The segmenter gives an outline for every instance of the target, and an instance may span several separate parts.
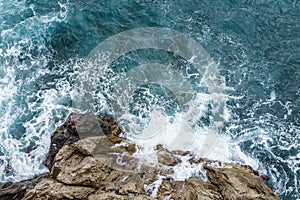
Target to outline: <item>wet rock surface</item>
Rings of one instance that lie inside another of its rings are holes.
[[[257,172],[250,167],[237,165],[228,163],[226,164],[205,159],[195,159],[189,152],[177,151],[170,152],[161,145],[157,145],[157,163],[153,165],[145,164],[133,156],[139,147],[117,136],[122,132],[116,124],[107,118],[96,117],[96,121],[87,116],[72,114],[63,126],[56,130],[52,137],[52,143],[47,161],[50,173],[42,175],[34,179],[15,183],[7,183],[0,185],[0,200],[13,199],[22,199],[26,200],[45,199],[53,200],[64,199],[84,200],[113,199],[127,200],[158,199],[207,200],[228,199],[279,199],[276,195],[264,182],[267,178],[258,176]],[[181,156],[190,156],[189,163],[197,165],[202,165],[206,172],[207,177],[206,181],[196,177],[191,177],[183,181],[176,181],[169,175],[173,173],[172,167],[181,164]],[[86,138],[77,133],[78,122],[82,128],[80,132],[88,132]],[[100,126],[102,133],[97,132]]]

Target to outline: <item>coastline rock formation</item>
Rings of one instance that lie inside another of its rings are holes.
[[[239,166],[235,164],[223,163],[202,159],[195,159],[189,152],[175,151],[171,152],[159,145],[157,147],[157,163],[151,165],[143,163],[133,155],[137,150],[137,146],[117,136],[121,132],[117,125],[106,118],[102,118],[98,117],[99,125],[103,127],[104,133],[96,136],[92,135],[80,140],[76,132],[74,124],[76,120],[81,120],[85,118],[80,115],[72,114],[64,125],[56,131],[52,137],[52,143],[46,164],[50,169],[50,173],[40,176],[32,183],[23,185],[22,195],[11,196],[5,199],[21,199],[27,200],[44,199],[54,200],[58,199],[91,200],[106,199],[127,200],[167,199],[198,200],[239,199],[243,200],[252,199],[271,200],[279,198],[257,173],[251,167],[245,166]],[[201,165],[206,172],[207,180],[203,180],[196,177],[191,177],[183,181],[175,181],[172,177],[173,167],[182,164],[181,156],[188,156],[190,164]],[[8,192],[7,187],[0,188],[0,200],[4,199],[3,192]]]

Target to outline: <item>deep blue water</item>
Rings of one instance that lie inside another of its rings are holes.
[[[24,1],[0,0],[0,170],[0,181],[17,180],[28,178],[47,170],[42,164],[49,147],[51,132],[66,119],[67,115],[72,111],[72,101],[70,95],[79,68],[90,51],[107,38],[121,32],[135,28],[148,27],[168,28],[186,34],[204,48],[217,64],[220,74],[225,77],[228,96],[227,107],[231,116],[222,130],[222,134],[229,135],[245,155],[257,161],[259,171],[268,175],[272,186],[282,199],[300,199],[300,14],[300,2],[296,0],[260,1],[238,0],[192,1],[166,1],[146,0],[124,1],[93,0],[85,1],[69,0],[38,1],[32,0]],[[148,53],[144,50],[129,54],[131,60],[124,62],[130,65],[142,61],[167,59],[176,60],[176,56],[155,52]],[[29,149],[34,149],[30,156],[25,152]],[[5,172],[5,168],[10,168],[9,172]]]

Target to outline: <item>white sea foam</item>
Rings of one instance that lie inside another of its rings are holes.
[[[122,135],[139,146],[138,151],[133,155],[141,160],[142,163],[152,166],[158,164],[156,146],[160,143],[170,150],[179,150],[190,151],[194,157],[204,157],[212,160],[216,160],[226,162],[233,162],[250,165],[257,170],[260,167],[258,161],[252,158],[241,150],[239,144],[240,141],[234,141],[230,135],[222,133],[217,133],[216,142],[209,152],[203,155],[201,150],[205,144],[206,137],[209,137],[206,126],[200,127],[197,123],[201,117],[207,117],[207,112],[210,101],[215,98],[214,94],[204,94],[198,93],[188,104],[187,109],[177,112],[173,115],[167,115],[165,107],[157,105],[152,105],[151,109],[139,104],[135,104],[135,109],[139,110],[139,115],[135,115],[128,112],[124,113],[118,120],[123,130],[128,130]],[[183,161],[173,168],[174,172],[172,176],[174,180],[183,180],[192,176],[197,176],[206,180],[205,171],[202,164],[192,164],[188,161],[190,157],[188,156],[179,158]],[[149,97],[149,102],[158,102],[154,98],[158,98],[148,90],[144,91]],[[225,121],[230,119],[230,113],[226,107],[222,117]],[[143,113],[148,115],[148,117],[143,117]],[[100,98],[105,96],[97,96]],[[176,140],[176,145],[173,144]]]
[[[25,179],[44,172],[48,170],[43,164],[49,148],[50,142],[50,134],[59,124],[63,122],[70,109],[62,104],[62,99],[67,97],[70,89],[67,82],[63,80],[57,80],[52,84],[58,87],[41,90],[34,89],[38,79],[42,80],[44,75],[49,75],[52,73],[45,68],[50,58],[44,53],[48,51],[45,41],[40,38],[47,38],[50,33],[48,30],[54,22],[65,20],[60,15],[68,11],[64,8],[62,11],[50,13],[44,16],[38,15],[33,12],[33,15],[12,25],[9,21],[3,21],[0,28],[2,42],[0,45],[0,92],[0,140],[0,181],[15,181]],[[7,1],[1,3],[0,11],[1,16],[5,14],[14,15],[18,12],[25,12],[28,7],[24,1],[13,2]],[[24,63],[19,60],[23,59],[28,62]],[[38,55],[31,52],[38,52]],[[2,26],[5,22],[7,26]]]
[[[60,11],[38,16],[34,6],[30,7],[34,15],[18,23],[0,27],[2,43],[0,47],[0,123],[0,181],[14,181],[28,178],[48,170],[42,164],[48,151],[51,132],[66,119],[67,114],[74,110],[65,103],[72,89],[68,80],[62,78],[54,81],[51,86],[40,91],[29,91],[32,93],[26,93],[26,85],[34,86],[35,81],[45,75],[64,74],[64,66],[56,66],[57,70],[53,72],[45,69],[49,58],[45,54],[33,55],[30,50],[47,51],[46,43],[40,38],[48,38],[53,33],[47,29],[55,22],[62,22],[68,14],[68,3],[59,3]],[[248,119],[240,119],[231,111],[244,106],[242,100],[234,106],[227,108],[223,116],[226,121],[232,119],[232,124],[225,127],[225,131],[221,131],[218,135],[216,145],[204,156],[210,159],[251,165],[261,173],[268,174],[278,194],[292,193],[299,194],[300,155],[298,151],[300,138],[300,126],[282,121],[292,117],[293,112],[291,102],[281,102],[279,93],[274,90],[270,92],[265,100],[258,100],[246,115]],[[152,109],[144,110],[140,107],[135,109],[147,114],[148,118],[128,112],[119,119],[130,119],[128,124],[133,132],[125,132],[124,136],[138,144],[139,148],[135,156],[152,164],[157,162],[155,147],[158,143],[168,146],[178,137],[189,143],[180,143],[179,148],[184,146],[184,150],[190,150],[194,156],[198,157],[207,134],[205,126],[189,126],[195,124],[197,117],[204,116],[208,108],[208,102],[217,96],[202,94],[197,94],[196,98],[191,101],[189,109],[180,111],[172,115],[166,113],[166,109],[160,105],[152,105]],[[100,113],[112,114],[109,109],[110,87],[119,78],[107,65],[99,76],[111,75],[103,81],[103,91],[97,94],[98,106],[96,110]],[[182,162],[174,168],[174,173],[172,177],[176,180],[183,180],[191,176],[197,176],[206,179],[202,164],[189,164],[188,157],[181,157]],[[236,39],[224,34],[219,34],[218,39],[226,44],[240,47],[240,55],[236,55],[242,64],[236,68],[245,69],[247,57],[242,46]],[[255,110],[263,106],[271,110],[274,104],[278,104],[283,115],[282,119],[278,119],[269,112],[255,118]],[[0,1],[0,14],[14,14],[2,9],[14,6],[21,11],[25,9],[24,1]],[[213,38],[209,26],[203,25],[203,33],[195,39],[207,45]],[[238,77],[236,85],[240,85],[243,77],[247,76],[248,71],[241,70],[240,78],[235,69],[227,72]],[[153,198],[157,195],[157,189],[162,180],[160,179],[151,185]],[[21,117],[27,118],[25,123],[19,126],[24,132],[21,136],[17,129],[12,128],[20,122],[25,122]],[[29,153],[25,153],[24,148],[30,146],[37,147]],[[31,65],[21,63],[18,59],[28,58]],[[11,173],[2,173],[9,165],[13,169]],[[230,99],[243,100],[245,96],[239,97],[230,97]],[[132,134],[142,129],[142,135]],[[67,66],[77,70],[76,61],[73,66]],[[153,103],[156,97],[150,95],[150,99]],[[234,92],[234,87],[226,89]],[[21,98],[25,98],[24,102],[20,103]],[[36,70],[37,66],[43,70]],[[32,72],[26,74],[26,70]],[[278,154],[280,150],[284,154]],[[7,22],[1,21],[2,25]],[[38,85],[44,82],[37,82]],[[156,124],[163,124],[157,127]],[[300,89],[297,94],[299,97]]]

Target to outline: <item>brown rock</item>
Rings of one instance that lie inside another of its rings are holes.
[[[247,199],[275,200],[279,199],[275,193],[266,185],[264,183],[261,178],[254,174],[252,169],[242,167],[222,168],[215,168],[208,166],[204,166],[207,171],[207,175],[210,181],[216,186],[217,186],[220,192],[224,199],[238,199],[242,200]]]
[[[72,199],[84,199],[88,197],[88,196],[96,191],[94,190],[96,189],[82,186],[71,186],[63,184],[55,180],[51,179],[44,179],[43,181],[38,184],[37,184],[35,188],[28,191],[24,197],[23,200],[51,200]]]
[[[154,190],[154,184],[158,179],[159,174],[166,177],[173,171],[164,171],[161,165],[152,168],[145,165],[142,171],[139,161],[135,158],[131,156],[131,148],[135,150],[135,146],[125,142],[124,145],[115,145],[106,135],[95,137],[89,137],[63,147],[55,157],[55,163],[51,172],[51,179],[46,179],[37,185],[26,193],[25,199],[58,199],[62,198],[75,199],[137,199],[154,199],[150,196]],[[215,162],[204,159],[190,159],[192,163],[205,162],[204,168],[207,170],[207,175],[210,181],[206,182],[196,177],[191,177],[184,181],[175,181],[171,179],[163,178],[161,185],[157,188],[157,199],[203,200],[234,199],[279,199],[272,190],[266,186],[260,177],[255,175],[252,168],[229,164],[227,168],[222,167]],[[177,165],[180,161],[177,156],[163,148],[159,153],[158,159],[160,164],[171,166]],[[208,166],[215,163],[220,167]],[[117,159],[122,158],[122,161]]]
[[[8,183],[4,183],[0,184],[0,199],[3,200],[21,200],[24,196],[27,189],[31,189],[43,179],[47,177],[49,177],[49,173],[47,173],[38,176],[32,179],[22,181],[14,183],[10,182]]]
[[[53,165],[54,159],[59,150],[65,145],[73,143],[79,140],[80,139],[78,133],[77,133],[75,124],[73,120],[73,116],[75,116],[75,114],[71,114],[68,118],[65,123],[54,132],[51,137],[51,143],[49,153],[44,164],[50,169],[50,171]]]
[[[156,146],[156,150],[160,151],[167,150],[162,146],[164,145],[159,144]]]
[[[137,149],[136,150],[136,145],[134,144],[130,144],[126,146],[121,145],[123,146],[120,146],[121,149],[130,153],[131,154],[135,153]]]
[[[71,144],[83,138],[95,136],[108,135],[111,140],[115,142],[120,142],[125,140],[116,136],[122,132],[120,128],[117,125],[117,124],[107,117],[97,116],[91,113],[83,114],[79,114],[71,113],[65,123],[54,132],[51,137],[51,143],[49,153],[45,162],[45,165],[51,170],[56,155],[61,148],[66,145]]]
[[[0,200],[12,199],[17,200],[24,198],[24,200],[45,199],[86,199],[90,200],[107,199],[133,200],[156,199],[150,196],[157,193],[157,199],[201,200],[236,199],[246,200],[251,199],[279,199],[275,194],[264,182],[267,178],[263,176],[259,177],[257,172],[249,166],[242,166],[199,158],[195,159],[188,151],[169,151],[161,145],[157,145],[159,165],[155,166],[145,165],[131,155],[136,152],[137,147],[119,136],[121,130],[116,123],[108,118],[96,116],[92,114],[81,115],[71,114],[65,124],[56,130],[52,137],[51,147],[46,163],[51,170],[50,174],[41,175],[35,179],[13,183],[0,184]],[[192,156],[188,161],[192,164],[201,164],[207,170],[208,182],[192,176],[184,181],[175,181],[167,177],[174,171],[172,167],[181,163],[180,156]],[[162,184],[157,186],[159,176]]]
[[[116,194],[112,192],[97,191],[95,194],[89,196],[88,199],[89,200],[122,200],[154,200],[154,198],[145,195],[141,195],[133,196],[133,194],[130,198],[130,196],[125,196]]]
[[[164,165],[169,166],[173,166],[177,165],[180,161],[179,159],[172,154],[165,152],[159,152],[158,155],[158,162]]]
[[[179,182],[178,181],[174,182],[170,180],[163,180],[159,190],[159,199],[165,199],[170,198],[168,199],[189,200],[221,200],[222,198],[221,194],[218,192],[218,188],[213,185],[213,184],[205,182],[197,178],[190,178],[182,182],[183,181]]]
[[[136,170],[138,160],[129,156],[123,156],[128,159],[124,165],[117,164],[118,155],[126,153],[123,148],[119,147],[113,148],[113,145],[106,136],[101,136],[97,137],[93,137],[84,139],[70,145],[65,146],[60,150],[55,159],[55,163],[51,172],[51,177],[62,183],[70,185],[78,185],[101,188],[105,188],[108,190],[117,190],[122,194],[132,193],[137,194],[143,193],[144,189],[143,188],[148,181],[152,181],[145,178],[141,178],[142,174]],[[101,146],[101,151],[99,150]]]
[[[143,199],[145,194],[144,186],[151,183],[156,180],[156,173],[145,174],[141,172],[129,169],[131,167],[121,166],[117,166],[116,159],[118,157],[108,155],[111,153],[126,153],[124,148],[118,147],[114,148],[112,142],[105,136],[100,136],[98,137],[94,137],[86,138],[77,142],[63,147],[56,156],[54,165],[51,172],[52,179],[45,179],[32,190],[28,191],[25,199],[42,199],[47,197],[55,199],[65,198],[74,199],[79,199],[88,197],[93,192],[97,191],[98,193],[88,198],[91,199],[100,198],[117,199],[129,199],[129,195],[134,196],[132,199]],[[128,163],[137,168],[137,160],[131,157]],[[78,193],[78,188],[79,186],[83,188],[85,193]],[[115,191],[119,196],[114,195],[113,193],[108,191]],[[144,199],[152,199],[148,197]],[[61,191],[58,190],[62,187]]]

